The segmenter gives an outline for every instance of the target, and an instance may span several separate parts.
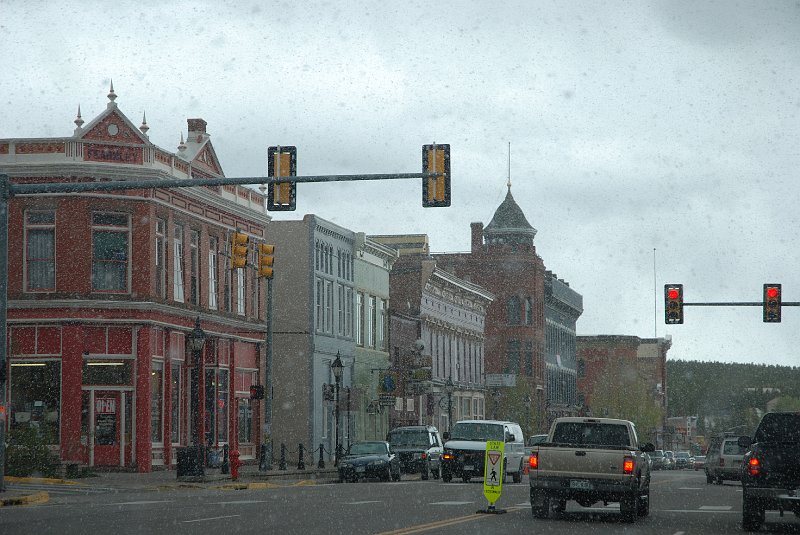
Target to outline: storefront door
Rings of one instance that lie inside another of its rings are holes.
[[[107,390],[90,390],[83,393],[85,406],[88,410],[88,437],[85,437],[89,466],[125,466],[131,464],[132,444],[131,430],[132,400],[132,392]]]

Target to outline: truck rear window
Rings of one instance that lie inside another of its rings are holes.
[[[430,444],[428,432],[423,430],[399,430],[390,432],[390,441],[391,445],[400,447],[405,446],[423,446],[427,448]]]
[[[800,442],[800,413],[767,413],[762,419],[756,431],[754,438],[754,442]]]
[[[611,424],[602,424],[586,422],[566,422],[557,424],[554,432],[552,441],[556,443],[582,445],[605,446],[618,446],[631,447],[629,435],[627,427],[623,425]]]
[[[504,441],[504,429],[502,425],[495,424],[475,423],[458,423],[453,426],[451,433],[451,440],[480,441]]]

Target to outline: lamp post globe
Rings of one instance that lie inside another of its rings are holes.
[[[344,367],[340,355],[339,351],[337,351],[336,359],[332,362],[331,367],[335,380],[335,399],[334,404],[335,418],[335,437],[334,460],[334,466],[338,466],[339,462],[340,449],[339,438],[339,388],[342,377]]]

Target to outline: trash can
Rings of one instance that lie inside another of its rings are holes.
[[[199,447],[195,446],[187,446],[189,447],[176,448],[177,458],[177,477],[190,476],[204,476],[204,466],[202,462],[203,457]]]

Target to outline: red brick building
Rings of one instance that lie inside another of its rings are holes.
[[[531,416],[534,421],[541,421],[545,405],[545,266],[533,242],[536,232],[512,196],[510,186],[505,199],[497,209],[490,223],[485,228],[481,222],[471,223],[471,251],[466,253],[446,253],[434,255],[437,266],[487,290],[496,297],[487,307],[485,333],[485,361],[487,386],[495,389],[495,397],[502,396],[503,388],[496,388],[499,381],[520,376],[527,378],[530,388]],[[496,417],[505,418],[511,416],[503,413],[503,403],[499,401]]]
[[[206,336],[199,377],[201,441],[217,449],[225,443],[240,448],[245,458],[254,458],[260,438],[260,407],[249,399],[249,386],[260,379],[265,333],[264,287],[251,268],[229,270],[225,250],[230,232],[238,228],[251,236],[251,244],[263,239],[267,217],[263,195],[244,187],[229,186],[16,196],[9,202],[8,349],[9,430],[33,426],[63,461],[144,471],[176,464],[176,448],[191,442],[189,374],[193,358],[185,342],[197,319]],[[189,119],[187,136],[173,153],[150,143],[145,117],[138,129],[118,107],[112,85],[106,109],[85,126],[79,110],[72,136],[23,139],[0,139],[0,173],[7,174],[12,182],[78,182],[112,180],[169,180],[224,176],[203,119]]]

